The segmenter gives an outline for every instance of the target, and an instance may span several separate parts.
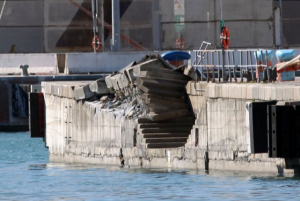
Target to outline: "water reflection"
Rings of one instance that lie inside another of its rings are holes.
[[[275,174],[268,174],[248,172],[228,171],[180,170],[176,170],[168,168],[164,169],[152,169],[98,165],[54,163],[48,163],[48,150],[44,148],[43,141],[29,139],[27,135],[18,134],[8,136],[0,135],[0,200],[181,200],[234,200],[298,200],[300,193],[299,185],[300,183],[300,178],[296,176],[279,176]],[[11,149],[11,153],[6,151]]]

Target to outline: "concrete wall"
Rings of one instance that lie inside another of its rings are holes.
[[[46,145],[49,149],[50,154],[62,155],[65,154],[90,156],[97,157],[103,157],[107,149],[113,149],[118,153],[113,156],[114,160],[119,157],[121,148],[133,147],[133,138],[135,125],[135,121],[123,119],[125,117],[116,117],[111,113],[98,111],[97,108],[90,104],[81,101],[77,101],[70,99],[58,97],[51,95],[45,94],[46,116]],[[117,164],[120,164],[118,159]]]
[[[186,145],[186,149],[193,151],[203,152],[208,151],[209,157],[209,167],[213,169],[257,171],[264,172],[278,172],[293,173],[292,169],[286,169],[289,162],[279,158],[268,158],[268,153],[256,154],[248,153],[249,139],[250,138],[246,120],[247,111],[246,110],[246,102],[273,100],[288,101],[300,101],[299,91],[300,87],[293,85],[271,84],[220,84],[193,82],[189,82],[186,88],[189,95],[195,113],[197,118],[193,129]],[[199,143],[195,145],[196,133],[198,129]]]
[[[126,66],[134,61],[139,61],[146,55],[152,52],[129,52],[111,53],[104,53],[97,53],[99,54],[91,53],[75,53],[66,55],[66,65],[65,74],[70,74],[93,73],[109,73],[117,71]]]
[[[29,74],[47,74],[54,75],[58,74],[57,54],[1,54],[0,57],[1,62],[0,65],[0,74],[21,74],[22,70],[20,69],[20,65],[27,65],[29,66],[28,71]]]
[[[72,100],[62,97],[46,94],[46,141],[50,154],[50,162],[94,163],[120,165],[123,161],[125,165],[136,166],[148,168],[182,168],[203,170],[205,166],[204,152],[208,152],[209,160],[209,169],[243,171],[265,172],[290,174],[294,174],[294,170],[289,168],[293,165],[299,165],[297,161],[289,161],[279,158],[268,158],[268,153],[258,154],[252,154],[248,152],[249,140],[249,134],[246,119],[246,102],[269,100],[300,100],[300,87],[295,85],[265,84],[219,84],[194,82],[190,81],[186,87],[196,118],[195,123],[185,147],[174,149],[145,149],[139,142],[141,138],[137,138],[137,147],[133,146],[133,136],[136,125],[133,121],[113,116],[111,111],[98,111],[93,103]],[[198,132],[198,144],[196,144],[196,132]],[[276,92],[272,97],[272,91]]]

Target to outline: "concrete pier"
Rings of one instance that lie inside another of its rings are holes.
[[[27,98],[28,100],[27,93],[30,92],[41,92],[41,82],[46,81],[59,81],[66,80],[74,82],[80,80],[95,80],[100,78],[105,75],[43,75],[35,76],[37,75],[32,75],[25,77],[15,75],[13,76],[1,76],[0,83],[0,88],[1,92],[0,103],[1,101],[0,108],[1,113],[0,120],[0,131],[28,131],[28,109],[27,107],[28,103]],[[24,114],[20,115],[19,112],[24,110]]]
[[[212,83],[190,81],[186,86],[186,91],[189,97],[196,119],[192,122],[193,126],[186,142],[186,137],[174,136],[174,142],[180,143],[185,138],[185,143],[177,148],[158,148],[145,146],[142,142],[151,142],[152,140],[143,139],[143,132],[156,132],[154,127],[163,130],[171,126],[167,123],[161,124],[152,124],[147,120],[134,121],[107,110],[101,109],[101,104],[97,101],[78,101],[62,96],[58,96],[51,92],[46,92],[45,97],[47,114],[46,119],[46,146],[49,147],[50,161],[55,162],[87,163],[136,166],[147,168],[157,168],[162,167],[196,169],[207,169],[242,171],[266,172],[273,173],[293,174],[298,173],[299,161],[294,159],[274,158],[269,158],[267,153],[254,154],[249,152],[250,141],[249,128],[247,121],[247,114],[246,103],[274,100],[286,102],[300,101],[300,84],[296,82],[290,83],[263,84],[249,83],[244,84],[236,83],[232,84],[222,83],[218,84]],[[191,122],[182,119],[178,124],[178,132]],[[44,82],[45,87],[52,83]],[[177,128],[172,126],[174,133]],[[207,153],[208,160],[204,160]]]

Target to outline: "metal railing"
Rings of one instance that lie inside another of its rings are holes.
[[[208,81],[216,82],[216,80],[219,82],[232,82],[232,78],[236,82],[238,82],[238,77],[242,83],[246,75],[248,81],[255,81],[259,82],[262,81],[259,75],[257,79],[255,73],[258,72],[258,67],[262,67],[267,71],[263,70],[263,77],[267,77],[265,81],[270,82],[270,69],[273,66],[269,66],[268,58],[268,54],[267,50],[259,49],[232,50],[207,50],[206,48],[201,51],[201,47],[199,50],[193,50],[195,57],[193,62],[193,66],[200,72],[200,77],[201,81]],[[258,61],[257,53],[258,51],[265,56],[261,56],[261,60]],[[267,76],[264,74],[267,73]],[[235,57],[239,57],[238,59]],[[257,63],[260,62],[260,64]]]

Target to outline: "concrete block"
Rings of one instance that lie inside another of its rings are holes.
[[[265,90],[264,95],[265,95],[264,100],[272,100],[271,94],[272,88],[273,87],[268,86],[264,88],[266,89]]]
[[[100,95],[108,94],[110,91],[106,84],[105,80],[101,78],[102,79],[99,79],[89,85],[90,91]]]
[[[136,81],[138,87],[139,86],[143,86],[141,85],[148,87],[157,87],[170,90],[178,90],[183,91],[185,86],[185,84],[172,81],[157,79],[139,78],[138,77]]]
[[[197,80],[197,74],[195,68],[194,68],[190,66],[188,66],[188,67],[184,69],[184,75],[185,75],[193,79],[193,80]]]
[[[259,85],[259,100],[264,100],[265,98],[265,87],[261,85],[260,87]]]
[[[121,79],[122,85],[127,87],[129,84],[129,80],[125,74],[124,73],[121,77]]]
[[[259,87],[261,86],[254,84],[253,85],[249,85],[247,88],[247,99],[250,100],[256,100],[254,99],[258,100],[259,98]]]
[[[118,80],[122,75],[123,74],[118,74],[113,76],[110,78],[112,85],[112,89],[113,87],[115,91],[116,91],[120,90],[119,83],[118,85]]]
[[[154,113],[150,113],[149,116],[150,120],[155,121],[161,121],[165,120],[174,119],[180,117],[185,117],[189,115],[189,111],[187,110],[171,110],[173,111],[163,112],[158,114]]]
[[[242,92],[242,94],[241,98],[243,99],[247,99],[247,89],[248,85],[246,84],[242,84],[241,86],[242,90],[241,88]]]
[[[119,74],[121,75],[116,77],[116,78],[118,85],[120,89],[123,89],[127,87],[126,83],[123,83],[123,78],[122,80],[123,74]]]
[[[126,68],[125,73],[130,82],[132,82],[136,80],[136,77],[133,73],[133,67],[127,69]]]
[[[191,95],[191,84],[194,82],[190,81],[189,81],[186,86],[186,91],[188,95]]]
[[[295,86],[294,89],[294,99],[295,101],[299,101],[300,99],[300,86]]]
[[[276,98],[273,100],[283,100],[283,87],[276,86],[275,88],[276,92]]]
[[[275,95],[277,94],[276,91],[276,86],[272,86],[271,89],[271,100],[276,100],[277,96]]]
[[[216,98],[216,84],[208,84],[207,87],[206,96],[209,98]]]
[[[113,86],[111,80],[111,76],[113,75],[109,75],[105,77],[105,82],[107,86],[107,88],[112,88]]]
[[[287,101],[292,100],[294,100],[294,87],[292,86],[285,86],[287,87],[283,87],[283,91],[282,92],[283,96],[283,100]]]
[[[215,89],[215,97],[217,98],[221,98],[222,96],[222,84],[216,84]]]
[[[259,98],[259,90],[260,86],[258,85],[254,85],[252,89],[252,95],[253,99],[254,99],[258,100]]]
[[[126,70],[134,66],[135,64],[136,66],[136,62],[134,61],[130,63],[125,67],[118,71],[120,74],[124,74]]]
[[[168,69],[162,68],[164,67],[160,61],[156,59],[152,59],[152,60],[147,61],[143,63],[136,65],[133,67],[133,72],[135,76],[141,76],[141,72],[144,71],[150,71],[161,70],[166,72],[170,71],[168,72],[174,72]]]
[[[233,85],[233,91],[234,97],[233,98],[237,99],[241,99],[242,97],[242,85],[238,84],[234,84],[236,85]]]
[[[186,84],[190,79],[190,78],[182,74],[178,73],[174,74],[166,73],[157,72],[149,71],[144,71],[140,72],[143,73],[144,77],[154,79],[162,79],[170,81],[176,81],[174,82],[184,83]]]
[[[197,94],[197,90],[196,92],[197,84],[199,83],[195,82],[190,82],[190,95],[196,96]]]
[[[208,83],[196,82],[195,91],[196,91],[196,95],[201,96],[205,96],[207,89],[207,87]]]
[[[222,84],[222,97],[224,98],[228,98],[229,96],[229,84]]]
[[[91,98],[96,94],[92,92],[91,93],[89,86],[90,85],[84,85],[86,86],[75,87],[74,92],[74,99],[77,100],[81,100]]]

